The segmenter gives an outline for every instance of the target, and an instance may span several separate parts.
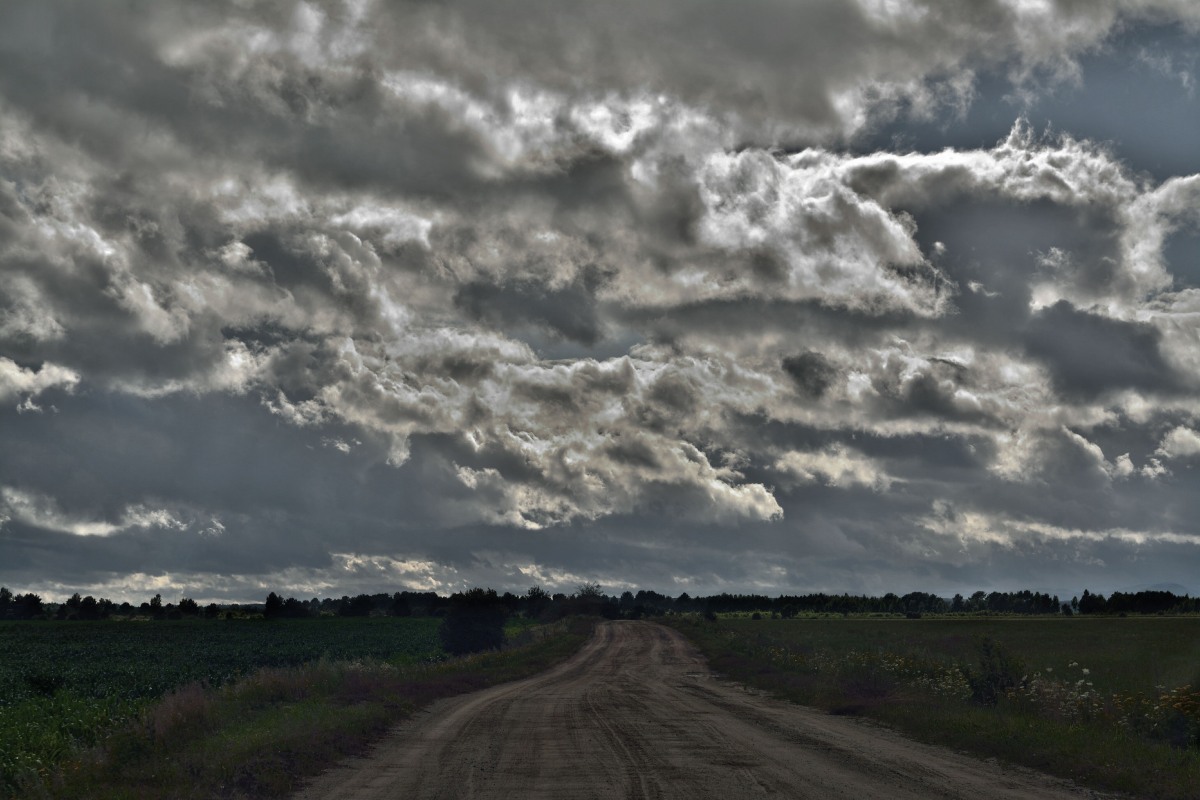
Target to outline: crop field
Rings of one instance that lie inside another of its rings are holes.
[[[820,617],[783,620],[722,619],[720,627],[741,638],[768,641],[797,657],[824,651],[844,656],[852,652],[890,653],[949,665],[975,662],[980,639],[990,638],[1002,644],[1032,672],[1064,678],[1087,668],[1087,678],[1098,692],[1152,692],[1158,687],[1174,688],[1189,684],[1200,690],[1200,617],[954,617],[947,616],[912,620],[860,617]]]
[[[863,715],[882,720],[922,739],[1032,766],[1093,785],[1156,797],[1192,797],[1200,779],[1200,617],[1102,617],[1088,618],[984,617],[751,619],[743,616],[724,618],[715,623],[693,620],[676,622],[704,651],[718,671],[795,701],[841,713]]]
[[[167,692],[194,683],[215,687],[264,667],[291,667],[324,658],[339,661],[368,660],[401,665],[443,658],[437,635],[439,620],[431,618],[324,618],[320,619],[267,621],[255,619],[216,620],[0,623],[0,797],[12,788],[19,773],[48,771],[78,749],[98,745],[112,729]]]

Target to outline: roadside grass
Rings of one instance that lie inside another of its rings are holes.
[[[296,666],[263,668],[215,688],[193,681],[145,704],[117,724],[95,730],[87,747],[71,743],[54,764],[32,765],[16,774],[0,796],[99,800],[282,797],[298,789],[303,781],[351,754],[359,753],[394,724],[435,700],[536,674],[572,655],[589,638],[592,622],[570,619],[539,630],[526,643],[508,649],[437,662],[323,659]]]
[[[437,636],[437,618],[324,618],[268,621],[260,619],[151,621],[115,620],[82,623],[49,621],[0,622],[0,797],[25,795],[22,786],[39,784],[84,751],[103,746],[112,732],[135,720],[164,695],[192,683],[215,689],[261,669],[296,666],[322,658],[340,660],[367,659],[385,660],[398,665],[445,659]]]
[[[788,700],[842,714],[866,716],[892,726],[920,740],[1045,771],[1096,788],[1167,800],[1195,799],[1200,782],[1200,619],[1188,617],[1076,618],[944,617],[914,620],[843,617],[782,620],[722,619],[714,624],[697,617],[665,617],[701,649],[715,671]]]

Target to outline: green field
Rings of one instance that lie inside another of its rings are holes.
[[[1200,781],[1200,617],[946,617],[915,619],[843,617],[780,619],[723,618],[716,622],[674,617],[674,623],[701,647],[717,671],[791,700],[841,713],[867,716],[889,723],[921,739],[1038,768],[1097,787],[1121,790],[1143,797],[1195,798]]]
[[[236,676],[264,666],[290,666],[325,657],[337,660],[369,658],[391,661],[428,659],[442,656],[437,636],[437,618],[318,618],[314,619],[265,621],[260,619],[158,621],[115,621],[94,623],[24,622],[0,623],[0,706],[9,706],[54,688],[89,697],[134,699],[159,696],[167,690],[196,680],[216,686]]]
[[[1098,691],[1124,692],[1153,691],[1159,686],[1171,688],[1189,684],[1200,689],[1200,617],[1026,617],[948,616],[910,620],[893,618],[835,617],[783,620],[722,619],[720,626],[738,637],[765,640],[799,655],[823,650],[843,654],[854,651],[902,654],[949,665],[975,661],[980,638],[989,637],[999,642],[1024,661],[1030,671],[1062,675],[1088,668],[1088,678]]]
[[[0,796],[14,792],[22,775],[49,773],[84,749],[100,745],[110,733],[168,692],[194,683],[213,689],[266,667],[293,667],[321,659],[329,661],[369,661],[398,666],[443,659],[437,635],[438,618],[318,618],[305,620],[216,620],[0,623]]]

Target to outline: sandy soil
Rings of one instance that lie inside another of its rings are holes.
[[[296,800],[367,800],[425,798],[673,798],[730,800],[774,795],[789,798],[1078,798],[1099,796],[1041,774],[1005,767],[911,741],[878,726],[777,701],[714,678],[699,653],[676,631],[644,621],[602,623],[591,641],[570,661],[533,678],[440,702],[398,728],[366,757],[351,761],[317,778]]]

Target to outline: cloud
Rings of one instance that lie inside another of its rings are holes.
[[[58,365],[46,363],[36,370],[22,367],[9,358],[0,357],[0,400],[6,400],[19,396],[24,396],[25,401],[29,402],[35,397],[48,389],[63,388],[69,391],[78,384],[80,377],[76,372]]]
[[[310,588],[387,583],[452,588],[474,579],[573,581],[595,566],[612,583],[628,572],[676,586],[775,586],[833,576],[865,587],[876,576],[983,568],[946,548],[923,522],[937,498],[1015,573],[1022,541],[1152,546],[1157,538],[1041,536],[1036,525],[1083,531],[1182,529],[1190,478],[1182,469],[1196,405],[1198,291],[1163,253],[1165,241],[1196,223],[1198,176],[1139,172],[1124,142],[1086,130],[1039,130],[1020,113],[1105,81],[1087,70],[1097,52],[1135,61],[1147,26],[1180,23],[1185,43],[1200,23],[1195,4],[1162,0],[1093,3],[759,2],[751,14],[715,3],[466,3],[288,3],[269,12],[236,4],[121,12],[30,6],[0,10],[0,349],[1,483],[9,488],[0,560],[21,576],[58,573],[117,587],[121,569],[218,594],[257,591],[276,580]],[[1178,51],[1153,64],[1180,93]],[[978,115],[1013,124],[1007,132],[974,137]],[[931,146],[901,146],[921,129]]]
[[[782,362],[783,370],[794,382],[800,392],[815,399],[822,397],[838,377],[838,371],[821,353],[806,351],[797,355],[785,357]]]
[[[1200,455],[1200,434],[1185,426],[1179,426],[1169,431],[1163,438],[1155,454],[1170,459],[1185,458]]]
[[[775,469],[789,474],[800,483],[818,483],[840,488],[862,486],[879,491],[886,491],[895,479],[874,465],[871,460],[842,446],[835,446],[826,450],[813,453],[790,451],[782,455],[775,463]]]
[[[944,502],[935,502],[931,514],[921,521],[927,528],[945,537],[957,539],[961,542],[980,543],[1010,548],[1022,546],[1030,538],[1046,543],[1067,541],[1086,542],[1126,543],[1141,545],[1159,542],[1191,547],[1200,546],[1200,538],[1192,534],[1173,531],[1143,531],[1120,528],[1092,529],[1069,528],[1045,523],[958,509]]]
[[[30,492],[9,486],[0,486],[0,516],[5,522],[14,521],[46,530],[71,534],[75,536],[109,536],[123,530],[134,528],[149,528],[182,529],[187,525],[178,520],[167,510],[150,508],[140,505],[127,507],[115,522],[87,518],[63,513],[53,497]]]

